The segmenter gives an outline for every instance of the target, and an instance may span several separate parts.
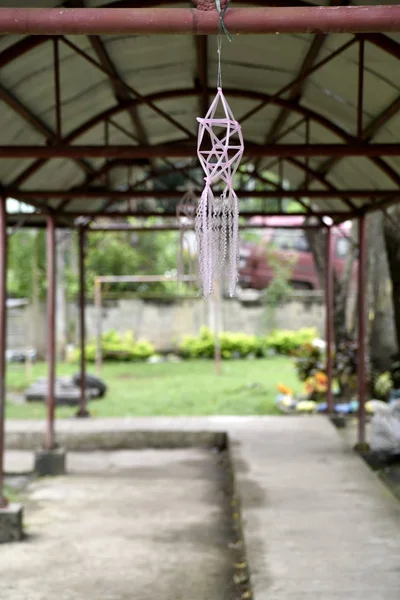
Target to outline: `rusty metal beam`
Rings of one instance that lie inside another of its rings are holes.
[[[4,461],[5,439],[5,414],[6,392],[5,380],[6,376],[6,327],[7,319],[6,310],[7,291],[6,287],[7,277],[7,229],[6,198],[0,196],[0,509],[5,508],[8,502],[4,495]]]
[[[38,146],[18,145],[0,146],[0,159],[31,158],[49,159],[56,158],[70,158],[76,160],[83,157],[92,158],[108,158],[124,160],[130,160],[150,158],[190,158],[196,156],[197,148],[194,143],[174,143],[155,145],[82,145]],[[279,157],[283,158],[298,157],[365,157],[400,156],[400,143],[372,143],[352,141],[344,144],[272,144],[260,145],[249,142],[245,144],[244,155],[250,157]]]
[[[57,144],[58,140],[57,134],[52,131],[40,118],[35,115],[21,102],[10,92],[4,86],[0,85],[0,99],[6,104],[26,122],[30,125],[39,133],[45,137],[49,144]],[[84,161],[78,158],[77,163],[83,171],[87,173],[92,171],[92,168]],[[18,178],[18,184],[22,183],[23,179],[21,174]],[[31,175],[31,166],[25,171]]]
[[[195,81],[195,87],[199,87],[199,107],[200,115],[205,116],[209,108],[208,77],[208,40],[207,36],[198,36],[195,38],[197,62],[197,71]]]
[[[56,357],[56,278],[55,233],[55,221],[53,216],[47,216],[47,282],[48,286],[47,291],[47,351],[48,373],[47,410],[46,433],[44,445],[47,450],[52,450],[56,447],[54,422],[55,420],[55,379]]]
[[[180,231],[181,227],[177,224],[144,225],[131,225],[128,223],[118,223],[120,224],[97,225],[95,224],[88,228],[86,232],[105,232],[109,231],[122,232],[128,231],[129,232],[137,232],[144,233],[159,232]],[[292,225],[278,224],[280,225],[270,224],[265,225],[246,223],[248,224],[239,225],[239,230],[246,230],[270,228],[286,228],[290,229],[297,228]],[[306,224],[305,227],[320,228],[321,224]],[[292,212],[291,214],[285,216],[292,216]],[[303,213],[302,217],[306,217]],[[299,228],[303,228],[302,224]]]
[[[326,34],[317,34],[314,38],[304,59],[296,77],[296,82],[292,87],[287,98],[294,101],[300,101],[307,79],[306,74],[313,66],[326,40]],[[281,108],[281,109],[275,121],[272,125],[266,137],[266,143],[271,143],[277,138],[285,125],[289,115],[291,114],[288,108]]]
[[[359,246],[358,269],[358,352],[357,371],[359,408],[358,413],[358,442],[356,446],[359,450],[363,450],[366,442],[366,412],[367,382],[366,359],[366,338],[367,306],[366,302],[367,292],[367,288],[366,284],[367,280],[367,227],[365,214],[359,217]]]
[[[102,41],[98,36],[89,36],[90,43],[100,62],[110,75],[109,80],[118,102],[130,101],[132,98],[131,94],[127,91],[126,84],[124,83]],[[136,134],[141,143],[148,144],[148,136],[143,124],[140,119],[138,113],[137,105],[132,105],[127,111],[129,115]]]
[[[76,416],[81,418],[90,416],[87,406],[86,389],[86,335],[85,324],[86,302],[85,269],[85,251],[86,231],[84,227],[80,226],[78,230],[78,255],[79,277],[79,295],[78,302],[79,324],[79,337],[80,359],[80,403]]]
[[[327,410],[328,414],[334,414],[333,384],[333,362],[334,350],[333,346],[334,342],[334,272],[333,253],[334,249],[333,244],[333,238],[331,234],[331,227],[327,227],[326,232],[326,265],[325,288],[326,320],[326,369],[328,382],[327,397]]]
[[[52,130],[38,117],[36,116],[19,100],[8,90],[2,85],[0,83],[0,99],[14,112],[34,129],[48,140],[51,141],[56,141],[56,137]]]
[[[118,77],[119,84],[124,86],[127,92],[148,106],[159,116],[165,119],[170,124],[182,132],[190,138],[195,138],[194,133],[189,130],[178,121],[170,116],[170,115],[161,109],[151,101],[148,97],[144,96],[131,86]],[[95,60],[86,52],[82,50],[70,40],[66,38],[63,38],[64,44],[75,51],[79,55],[91,64],[111,78],[113,75],[100,63]],[[83,11],[88,9],[78,9],[76,10]],[[101,10],[100,8],[95,10]]]
[[[372,139],[377,132],[386,125],[388,121],[400,111],[400,96],[398,96],[393,102],[384,109],[381,113],[371,120],[369,124],[364,128],[362,137],[364,141],[368,141]]]
[[[83,217],[92,218],[123,219],[129,217],[146,218],[151,217],[176,219],[176,210],[174,206],[174,210],[168,209],[162,213],[160,210],[149,209],[148,211],[127,209],[123,211],[109,210],[111,211],[102,210],[96,211],[74,210],[55,214],[54,219],[63,219],[56,225],[74,227],[79,224],[74,221]],[[301,211],[282,214],[282,212],[277,211],[249,210],[241,209],[241,217],[248,219],[255,217],[274,217],[278,216],[297,217],[315,216],[316,217],[330,216],[338,220],[347,220],[352,218],[358,216],[358,213],[350,213],[350,211],[342,211],[322,210],[314,211],[311,216]],[[37,217],[41,215],[32,215],[32,217]],[[26,220],[26,226],[29,221]]]
[[[62,136],[62,113],[61,90],[60,68],[59,49],[59,39],[55,38],[53,41],[53,49],[54,77],[55,99],[56,125],[56,132],[57,140],[60,140]]]
[[[22,56],[28,52],[43,44],[47,42],[51,39],[49,36],[33,35],[35,36],[31,36],[25,37],[14,44],[10,46],[3,50],[0,54],[0,69],[9,64],[14,60]]]
[[[360,39],[359,44],[358,76],[358,83],[357,106],[357,138],[362,139],[364,135],[363,119],[364,91],[364,74],[365,52],[365,43],[364,39]]]
[[[178,224],[172,225],[148,226],[145,225],[136,227],[128,225],[129,229],[120,224],[97,225],[93,219],[97,217],[91,216],[91,226],[86,229],[87,233],[93,232],[122,231],[132,231],[144,233],[155,231],[175,231],[179,230]],[[19,215],[10,215],[7,221],[9,226],[17,226],[21,228],[30,228],[41,229],[47,225],[42,220],[32,220],[33,215],[29,215],[29,220],[25,220],[22,224],[18,219]],[[239,225],[239,229],[244,230],[271,228],[276,228],[293,229],[293,225],[283,224],[277,225],[257,225],[251,224]],[[65,219],[62,223],[57,221],[57,228],[71,228],[75,225],[72,222],[67,223]],[[317,229],[321,228],[320,222],[313,224],[304,224],[298,228]],[[299,216],[303,217],[307,216],[303,213],[292,213],[288,214],[280,214],[281,217],[288,217]],[[258,214],[257,216],[262,216],[267,217],[274,216],[269,214],[263,215]],[[120,220],[121,218],[121,213],[118,213]],[[122,215],[122,219],[126,215]],[[161,215],[158,212],[158,217]],[[35,216],[40,218],[40,215]]]
[[[20,200],[27,200],[39,198],[42,200],[64,198],[87,199],[94,198],[125,199],[134,198],[151,198],[164,199],[181,198],[183,192],[179,190],[112,190],[100,187],[83,189],[79,188],[65,190],[53,189],[31,190],[7,188],[7,194]],[[251,191],[243,189],[237,190],[237,194],[242,198],[280,198],[278,197],[321,199],[346,197],[353,198],[368,199],[379,194],[379,198],[391,199],[399,196],[399,189],[382,189],[378,191],[374,189],[334,189],[313,190],[299,189],[291,190],[283,189],[267,190],[261,191],[257,190]]]
[[[295,86],[301,83],[312,74],[333,60],[338,56],[344,52],[354,44],[357,39],[353,38],[342,45],[326,57],[303,72],[294,79],[280,89],[274,94],[262,101],[250,110],[240,117],[239,121],[242,124],[266,107],[270,104],[272,104],[288,92]],[[297,103],[292,101],[292,103],[296,105]]]
[[[76,34],[91,35],[128,34],[142,35],[157,34],[180,34],[207,35],[218,34],[220,25],[219,16],[216,11],[205,11],[188,8],[126,8],[64,9],[0,8],[0,34],[72,35]],[[333,32],[342,33],[400,32],[400,5],[380,6],[324,7],[319,6],[301,7],[231,8],[227,10],[224,20],[227,28],[232,34],[325,33]]]
[[[260,100],[262,104],[270,102],[278,106],[290,108],[293,112],[297,112],[304,118],[309,118],[347,142],[355,140],[339,127],[321,115],[300,105],[276,96],[272,96],[252,91],[251,93],[241,89],[227,88],[224,93],[233,97],[239,97],[252,98],[256,100]],[[123,105],[117,104],[96,115],[78,127],[62,140],[63,145],[69,144],[77,139],[101,123],[126,109],[127,105]],[[190,97],[198,94],[195,89],[190,88],[181,90],[165,91],[156,93],[146,97],[153,102],[174,98],[178,95],[181,97]],[[28,167],[11,185],[18,186],[25,181],[39,168],[44,165],[44,160],[40,159]],[[141,99],[136,99],[131,101],[132,104],[139,104],[145,101]],[[213,89],[208,91],[212,93]]]

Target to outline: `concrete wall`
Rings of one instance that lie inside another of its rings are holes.
[[[214,303],[195,298],[178,300],[171,303],[162,303],[155,301],[134,299],[115,301],[105,301],[102,313],[102,331],[113,329],[122,332],[132,330],[136,338],[142,338],[151,341],[159,351],[175,348],[184,335],[196,335],[202,325],[214,326],[216,318]],[[324,325],[325,314],[324,303],[321,294],[298,293],[287,302],[275,310],[251,303],[242,303],[235,299],[224,300],[221,304],[222,314],[222,330],[231,331],[240,331],[252,334],[260,334],[276,328],[282,328],[294,330],[304,327],[316,327],[322,337],[324,334]],[[96,335],[96,309],[91,304],[87,309],[87,333],[90,338]]]
[[[196,299],[182,299],[166,302],[151,300],[128,299],[122,300],[104,300],[102,312],[102,330],[107,331],[112,329],[122,333],[132,329],[135,337],[151,341],[158,350],[170,350],[177,346],[184,335],[196,335],[202,325],[214,326],[216,318],[216,309],[212,302]],[[236,299],[223,300],[221,304],[222,314],[222,329],[228,331],[240,331],[252,334],[262,334],[276,328],[295,330],[304,327],[316,327],[322,338],[324,334],[325,309],[322,295],[317,292],[296,292],[291,299],[276,309],[272,309],[249,302],[241,302]],[[14,314],[9,313],[8,326],[8,348],[35,347],[42,356],[46,352],[46,313],[43,306],[40,316],[40,326],[36,328],[36,343],[32,338],[32,327],[28,326],[33,323],[32,307],[28,306]],[[90,303],[87,307],[87,335],[89,339],[96,336],[96,308]],[[71,305],[68,311],[74,330],[78,332],[77,305]],[[21,335],[25,330],[25,337]]]

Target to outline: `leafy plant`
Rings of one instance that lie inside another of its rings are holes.
[[[263,356],[263,345],[262,340],[253,335],[242,333],[228,332],[220,333],[220,344],[222,357],[226,359],[239,358],[247,357],[251,355],[256,356]],[[180,353],[185,358],[213,358],[215,350],[215,337],[213,332],[206,327],[202,327],[199,336],[185,336],[180,346]]]
[[[388,400],[390,392],[393,386],[393,383],[391,373],[387,371],[383,373],[378,376],[374,383],[374,391],[377,398],[379,399]]]
[[[258,336],[237,332],[225,332],[220,334],[221,356],[226,359],[239,358],[244,358],[250,356],[261,357],[272,350],[276,353],[286,355],[294,354],[306,342],[311,341],[317,337],[317,333],[315,329],[311,328],[305,328],[298,331],[292,331],[278,330],[273,332],[267,336]],[[208,327],[202,327],[198,336],[185,336],[180,346],[180,353],[185,358],[213,358],[215,349],[215,339],[214,334]]]
[[[345,398],[351,398],[357,390],[357,377],[358,355],[358,345],[349,335],[337,346],[334,363],[334,371],[340,390],[341,396]]]
[[[148,341],[135,340],[132,332],[126,332],[123,336],[113,330],[111,330],[102,334],[101,343],[102,358],[106,361],[120,361],[131,362],[144,361],[154,354],[154,347]],[[96,358],[96,341],[91,341],[86,345],[85,352],[87,362],[94,362]],[[74,355],[74,360],[79,360],[80,354],[78,349]]]
[[[290,282],[293,270],[294,267],[297,261],[297,257],[295,254],[291,255],[286,254],[284,255],[275,248],[267,246],[266,251],[266,260],[273,273],[273,277],[264,293],[264,300],[267,305],[274,308],[289,298],[292,291],[292,287]]]
[[[272,350],[279,354],[286,355],[294,355],[306,344],[311,344],[311,342],[319,336],[315,328],[303,328],[296,331],[284,330],[275,330],[265,337],[265,348],[268,350]]]
[[[324,357],[322,351],[319,347],[313,346],[310,342],[302,345],[297,354],[296,364],[296,368],[299,379],[305,382],[318,373],[323,373],[325,366]]]

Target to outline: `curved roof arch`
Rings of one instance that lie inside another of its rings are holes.
[[[52,38],[47,36],[9,36],[0,37],[0,99],[3,103],[0,118],[3,145],[64,146],[74,143],[96,145],[130,144],[145,145],[176,144],[196,137],[196,117],[204,112],[213,93],[217,67],[214,37],[166,36],[72,36]],[[260,36],[237,36],[232,43],[223,43],[222,66],[224,89],[236,117],[242,124],[245,140],[254,144],[317,144],[396,143],[400,135],[400,86],[396,77],[400,56],[400,36],[379,33],[360,35],[335,34]],[[305,160],[287,156],[279,162],[294,189],[338,191],[338,197],[312,201],[324,211],[369,209],[380,195],[380,190],[397,189],[400,182],[400,153],[389,157],[311,157]],[[11,189],[14,196],[18,198],[18,190],[67,190],[95,185],[105,177],[102,188],[118,189],[128,182],[120,161],[83,157],[43,159],[0,159],[0,180],[3,190]],[[103,191],[99,200],[41,200],[39,193],[34,205],[74,214],[90,206],[94,211],[107,205],[107,193]],[[71,0],[62,4],[51,0],[35,1],[37,7],[125,7],[133,5],[129,1]],[[131,162],[141,182],[150,171],[155,176],[165,161],[156,158]],[[374,2],[327,2],[293,2],[268,3],[277,5],[378,4]],[[376,193],[371,199],[347,197],[346,190],[371,189]],[[177,1],[145,0],[134,5],[151,6],[186,4]],[[364,64],[362,75],[363,95],[358,90],[360,56]],[[254,162],[261,171],[269,161],[258,158]],[[185,169],[181,162],[170,159],[173,168]],[[237,4],[254,5],[266,3],[248,1]],[[57,109],[57,77],[60,102]],[[118,206],[118,200],[113,200],[111,207]],[[8,3],[0,0],[0,8]]]

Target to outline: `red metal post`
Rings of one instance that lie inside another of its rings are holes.
[[[306,156],[305,159],[305,174],[306,172],[304,185],[306,190],[308,190],[309,186],[310,174],[309,166],[310,162],[309,160],[309,156]],[[310,120],[307,118],[305,121],[305,144],[306,148],[310,148]]]
[[[214,292],[212,301],[214,306],[213,308],[214,316],[214,334],[215,338],[214,347],[215,345],[214,356],[216,372],[218,376],[222,374],[221,336],[222,330],[222,316],[221,312],[222,308],[222,287],[220,281],[214,281]]]
[[[55,101],[56,123],[56,128],[57,138],[61,140],[62,134],[61,105],[61,95],[60,72],[59,49],[59,39],[55,38],[53,41],[53,50],[54,72],[54,85]]]
[[[47,427],[45,441],[45,449],[50,450],[56,448],[54,423],[55,417],[55,375],[56,353],[55,314],[56,316],[56,267],[55,244],[55,222],[53,216],[48,216],[47,219],[47,316],[47,349],[48,371],[47,413]]]
[[[8,188],[8,193],[19,200],[34,200],[38,198],[42,200],[72,198],[80,199],[89,198],[127,199],[134,198],[155,198],[168,201],[174,198],[181,198],[182,192],[178,190],[120,190],[95,187],[87,189],[81,188],[67,190],[51,189],[20,190],[13,188]],[[368,199],[377,195],[377,189],[335,189],[310,190],[300,189],[283,191],[286,198],[300,198],[307,197],[311,199],[338,198],[346,197]],[[281,189],[267,190],[262,191],[258,190],[251,191],[238,189],[237,194],[241,199],[250,198],[279,198],[282,194]],[[398,199],[399,195],[398,189],[379,189],[379,197],[389,200]],[[329,210],[329,214],[341,212]],[[326,209],[323,214],[327,214]],[[64,216],[70,214],[66,212]]]
[[[144,35],[155,34],[183,34],[206,35],[219,34],[220,22],[218,11],[206,11],[189,8],[80,8],[76,9],[2,8],[0,12],[0,34],[61,35],[93,35],[126,34]],[[232,34],[299,33],[349,33],[400,32],[400,6],[392,6],[322,7],[297,7],[231,8],[227,10],[224,19],[227,28]]]
[[[333,295],[333,247],[332,242],[331,227],[326,227],[326,268],[325,291],[326,313],[326,367],[328,383],[327,400],[328,414],[333,414],[334,410],[334,402],[332,389],[333,379],[333,355],[334,331],[334,321],[333,314],[334,310]]]
[[[362,139],[363,135],[363,108],[364,86],[364,70],[365,44],[363,39],[360,39],[359,44],[359,53],[358,76],[358,90],[357,113],[357,134],[358,138]]]
[[[358,397],[359,401],[358,424],[358,442],[357,447],[361,450],[365,449],[366,437],[365,431],[366,425],[366,412],[365,408],[367,388],[366,357],[366,295],[367,291],[366,287],[367,265],[366,224],[366,218],[363,214],[359,219],[359,249],[358,272],[358,370],[357,374],[358,380]]]
[[[86,363],[85,348],[86,342],[85,319],[86,304],[85,273],[85,247],[86,235],[85,228],[81,226],[78,231],[78,236],[79,250],[78,254],[79,270],[79,298],[78,302],[79,320],[79,327],[80,367],[80,405],[76,417],[88,417],[90,413],[87,408],[86,389]]]
[[[102,305],[101,288],[102,278],[96,277],[94,287],[94,296],[96,312],[96,361],[97,373],[99,377],[101,376],[102,366],[102,350],[101,346],[102,332]]]
[[[6,322],[7,318],[6,311],[6,282],[7,260],[7,234],[6,211],[6,197],[0,197],[0,509],[6,507],[8,503],[4,495],[4,446],[6,389],[5,385],[6,369],[6,362],[5,358],[6,348]]]

